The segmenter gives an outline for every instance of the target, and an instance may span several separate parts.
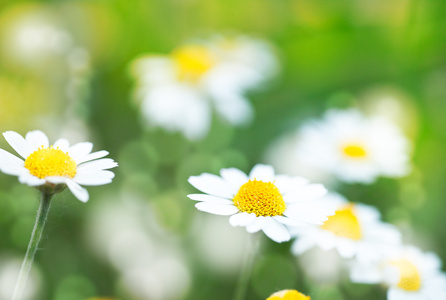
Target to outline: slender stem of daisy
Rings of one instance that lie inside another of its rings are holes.
[[[252,269],[257,252],[258,244],[258,238],[253,236],[253,234],[249,234],[245,248],[244,253],[243,262],[234,295],[234,300],[241,300],[245,299],[247,292]]]
[[[37,212],[36,220],[29,244],[21,267],[12,298],[12,300],[21,300],[23,292],[25,288],[27,279],[38,247],[47,218],[49,211],[52,197],[55,194],[42,192],[42,197],[39,208]]]

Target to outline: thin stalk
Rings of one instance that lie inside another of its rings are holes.
[[[258,241],[257,237],[254,237],[253,234],[249,234],[246,245],[244,250],[244,254],[242,267],[239,276],[233,299],[236,300],[245,300],[249,284],[251,274],[254,262],[257,252],[258,245]]]
[[[42,197],[39,208],[37,213],[36,220],[29,244],[21,267],[12,298],[12,300],[21,300],[23,292],[25,288],[27,279],[38,247],[47,218],[51,204],[51,200],[54,194],[50,193],[42,192]]]

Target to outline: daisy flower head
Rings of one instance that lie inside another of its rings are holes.
[[[446,274],[440,271],[441,266],[441,262],[437,255],[430,252],[424,253],[416,247],[410,246],[401,246],[389,251],[378,263],[372,264],[363,264],[357,261],[352,267],[350,277],[353,282],[374,284],[381,283],[388,287],[387,296],[387,300],[429,300],[446,299]]]
[[[111,182],[115,174],[107,169],[117,167],[116,162],[109,158],[101,158],[109,154],[104,150],[91,153],[93,144],[88,142],[78,143],[74,145],[70,146],[66,139],[58,139],[54,144],[50,145],[47,137],[42,131],[36,130],[28,132],[24,138],[19,134],[13,131],[5,131],[3,135],[12,148],[22,157],[20,158],[0,148],[0,170],[7,174],[17,176],[20,182],[37,188],[49,193],[56,193],[61,191],[67,186],[76,197],[83,202],[88,201],[89,195],[86,189],[80,185],[103,185]]]
[[[244,226],[250,234],[261,230],[274,241],[279,243],[290,240],[289,229],[284,225],[295,226],[300,226],[308,224],[321,224],[326,220],[327,216],[334,213],[334,207],[319,199],[327,192],[321,184],[309,184],[306,179],[298,177],[290,177],[283,175],[276,175],[272,166],[257,164],[248,175],[235,168],[221,169],[220,176],[204,173],[198,176],[191,176],[188,181],[192,185],[205,194],[188,194],[189,199],[199,201],[195,206],[199,210],[214,214],[230,216],[229,223],[233,226]]]
[[[314,247],[318,247],[324,250],[336,249],[341,257],[348,258],[356,257],[360,261],[370,261],[377,260],[381,257],[380,255],[388,249],[389,245],[398,245],[401,240],[401,233],[393,226],[380,221],[380,215],[376,208],[364,204],[348,202],[346,199],[339,195],[330,193],[325,196],[325,200],[331,202],[336,208],[335,214],[330,216],[322,225],[303,228],[295,228],[291,230],[292,236],[297,237],[292,246],[292,253],[299,255]]]
[[[246,58],[246,52],[250,54],[250,59],[254,58],[257,52],[266,53],[266,48],[253,43],[249,51],[239,49],[247,46],[239,47],[237,43],[230,49],[213,41],[201,40],[180,45],[168,55],[147,55],[134,60],[131,65],[132,74],[137,83],[135,97],[140,104],[143,121],[150,127],[158,126],[170,131],[179,131],[191,140],[198,140],[206,136],[211,124],[212,111],[215,110],[220,117],[233,126],[247,125],[253,117],[253,110],[251,104],[244,94],[248,90],[260,85],[266,78],[260,70],[258,66],[263,64],[262,58],[267,55],[261,54],[256,65]],[[274,64],[269,61],[268,65]]]
[[[274,293],[269,297],[265,300],[310,300],[311,298],[301,293],[296,290],[282,290]]]
[[[38,8],[35,10],[27,10],[27,12],[19,14],[11,23],[7,24],[7,30],[2,41],[6,46],[6,52],[14,62],[17,62],[26,67],[40,67],[48,63],[51,59],[66,54],[74,44],[70,33],[55,22],[51,21],[47,14],[43,14]]]
[[[308,122],[298,133],[298,142],[296,148],[296,156],[307,165],[330,174],[342,181],[347,182],[372,183],[378,176],[399,177],[406,175],[410,170],[409,158],[410,146],[408,139],[404,136],[398,127],[386,119],[379,117],[367,117],[354,108],[347,110],[330,110],[326,112],[322,120]]]

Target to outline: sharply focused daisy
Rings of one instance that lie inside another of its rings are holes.
[[[196,188],[206,194],[189,194],[189,198],[200,202],[195,205],[199,210],[219,215],[230,215],[229,221],[232,226],[245,226],[247,231],[251,233],[262,230],[268,237],[277,242],[284,242],[290,239],[289,229],[284,225],[297,226],[308,224],[322,224],[330,214],[334,214],[334,207],[320,198],[327,192],[321,184],[309,184],[306,179],[298,177],[290,177],[283,175],[276,175],[272,166],[258,164],[251,171],[249,176],[235,168],[224,169],[220,170],[221,177],[212,174],[204,173],[198,176],[191,176],[188,181]]]
[[[296,290],[283,290],[276,292],[266,299],[267,300],[310,300],[311,298],[301,293]]]
[[[262,42],[252,39],[239,39],[229,41],[216,39],[209,41],[197,41],[180,45],[168,55],[147,55],[132,61],[132,73],[137,82],[136,97],[141,104],[141,113],[146,124],[150,126],[158,126],[170,131],[181,131],[188,139],[195,140],[205,137],[210,127],[213,109],[230,124],[236,126],[246,124],[251,120],[253,113],[252,106],[244,94],[249,89],[254,88],[277,72],[277,65],[275,56],[266,42]],[[253,64],[255,58],[259,59]]]
[[[446,299],[446,275],[440,271],[441,266],[441,262],[437,255],[433,253],[423,253],[419,249],[412,246],[397,247],[383,256],[379,263],[371,264],[364,264],[358,263],[353,265],[351,273],[351,281],[359,283],[370,283],[368,284],[382,283],[388,286],[387,297],[388,300],[431,300]]]
[[[398,127],[387,120],[379,117],[366,117],[353,108],[349,110],[329,110],[321,121],[312,121],[303,126],[298,134],[298,141],[296,149],[296,156],[305,164],[319,170],[330,174],[345,182],[353,182],[372,183],[378,176],[399,177],[406,175],[410,171],[409,158],[410,145],[408,140],[403,135]]]
[[[41,131],[37,130],[28,132],[24,138],[19,134],[13,131],[4,132],[3,135],[7,141],[11,146],[23,159],[22,159],[0,148],[0,170],[5,173],[17,176],[20,182],[53,193],[61,191],[66,185],[74,195],[80,200],[84,202],[88,201],[89,195],[87,191],[80,185],[103,185],[111,182],[115,174],[108,170],[117,166],[116,162],[109,158],[101,158],[109,154],[104,150],[91,153],[93,144],[88,142],[79,143],[71,146],[66,139],[58,139],[53,145],[49,145],[48,137]]]
[[[380,221],[380,213],[373,207],[362,204],[349,202],[339,195],[333,194],[327,194],[324,198],[335,205],[336,209],[335,214],[330,216],[322,225],[291,229],[292,236],[298,237],[292,246],[292,251],[297,255],[301,254],[314,247],[319,247],[324,250],[336,249],[342,257],[347,258],[355,257],[359,260],[364,261],[369,261],[378,260],[383,252],[391,245],[398,245],[401,240],[401,236],[398,230],[393,226]]]

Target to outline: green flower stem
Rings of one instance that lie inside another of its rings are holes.
[[[243,262],[234,295],[234,300],[245,300],[247,292],[250,278],[254,262],[257,253],[258,243],[259,245],[258,237],[253,236],[253,234],[249,234],[245,248],[244,253]]]
[[[22,299],[22,295],[25,288],[27,279],[38,247],[47,218],[51,204],[51,200],[54,194],[50,193],[42,192],[42,197],[39,208],[37,213],[36,220],[29,244],[20,271],[16,285],[13,293],[12,300],[18,300]]]

